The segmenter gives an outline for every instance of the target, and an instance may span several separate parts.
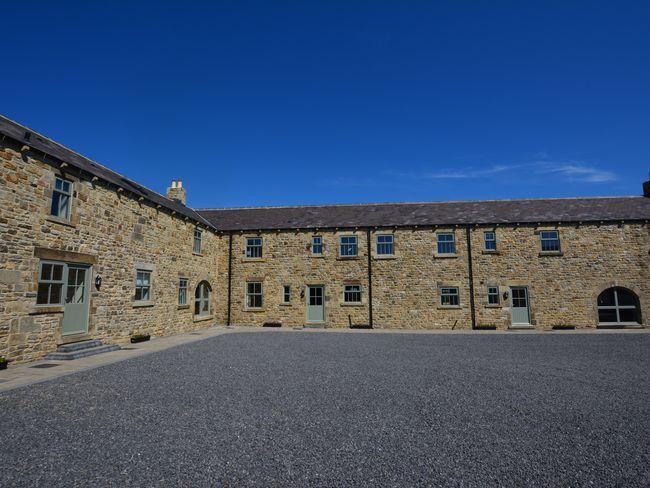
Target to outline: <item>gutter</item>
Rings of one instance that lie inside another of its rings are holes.
[[[474,281],[472,259],[471,234],[471,230],[469,224],[466,228],[467,251],[468,259],[468,274],[469,280],[470,302],[471,321],[472,329],[476,329],[476,316],[474,294]]]
[[[227,321],[226,325],[229,326],[231,325],[231,302],[232,276],[232,240],[233,235],[231,230],[229,233],[229,243],[228,266],[228,271],[227,302]]]
[[[373,312],[372,289],[372,262],[371,247],[372,249],[371,240],[371,231],[369,227],[367,230],[367,254],[368,264],[367,268],[368,276],[368,293],[369,315],[369,327],[373,329]]]

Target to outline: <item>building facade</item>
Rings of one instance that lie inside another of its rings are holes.
[[[16,361],[36,360],[63,343],[95,338],[122,344],[135,332],[161,336],[217,324],[343,327],[468,329],[472,328],[643,327],[650,312],[650,183],[644,183],[644,196],[630,197],[294,207],[196,210],[187,206],[183,183],[174,181],[164,197],[8,119],[0,117],[0,355]]]

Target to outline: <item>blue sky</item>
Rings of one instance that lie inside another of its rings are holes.
[[[14,2],[3,6],[3,60],[1,68],[2,113],[162,193],[173,177],[183,178],[192,207],[408,201],[639,194],[650,165],[650,2],[350,1],[267,1],[195,2],[86,5],[93,2]]]

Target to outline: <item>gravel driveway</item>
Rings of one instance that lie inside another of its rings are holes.
[[[0,394],[1,486],[331,486],[394,486],[417,485],[474,486],[502,485],[517,486],[646,486],[650,485],[650,334],[496,334],[476,335],[291,332],[274,331],[229,334]]]

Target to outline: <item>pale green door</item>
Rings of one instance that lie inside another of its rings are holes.
[[[530,321],[528,291],[526,287],[511,287],[511,305],[512,325],[529,325]]]
[[[90,286],[90,268],[86,266],[69,264],[67,266],[65,294],[64,297],[64,314],[62,324],[62,335],[66,335],[86,333],[88,329],[89,300]]]
[[[319,285],[319,286],[308,286],[307,303],[307,322],[324,322],[324,287]]]

